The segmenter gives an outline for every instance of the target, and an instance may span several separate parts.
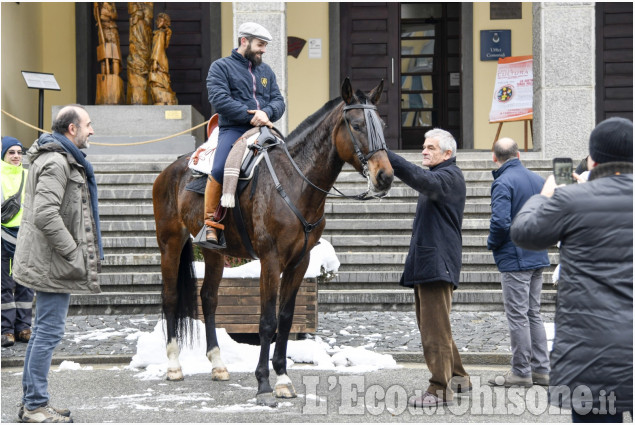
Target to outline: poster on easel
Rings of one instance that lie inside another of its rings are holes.
[[[533,119],[533,56],[519,56],[515,57],[500,58],[498,62],[495,85],[489,119],[489,123],[499,123],[513,121],[529,120]]]

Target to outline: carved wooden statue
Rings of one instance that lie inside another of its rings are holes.
[[[98,34],[99,44],[97,48],[97,58],[100,63],[101,71],[97,76],[96,97],[95,104],[123,104],[125,100],[124,97],[124,86],[123,81],[119,75],[121,68],[121,54],[118,31],[116,23],[117,15],[115,4],[110,2],[95,2],[93,11],[98,29]]]
[[[148,83],[148,76],[150,69],[150,59],[152,32],[153,8],[153,2],[132,2],[128,4],[130,28],[129,39],[129,54],[127,60],[128,70],[128,79],[127,104],[149,104]]]
[[[168,59],[166,53],[171,38],[172,32],[170,28],[171,20],[169,16],[165,13],[158,13],[156,22],[157,28],[154,32],[151,57],[151,70],[149,76],[149,83],[151,90],[153,104],[174,105],[178,104],[175,94],[171,88],[171,82],[169,72]]]

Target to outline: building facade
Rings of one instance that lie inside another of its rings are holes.
[[[528,148],[544,153],[544,157],[564,156],[585,157],[588,135],[597,122],[612,115],[632,119],[632,3],[369,3],[345,2],[193,3],[154,3],[154,13],[167,12],[172,20],[172,38],[168,51],[172,84],[180,104],[191,104],[206,118],[212,113],[204,84],[210,62],[229,53],[236,44],[235,30],[241,22],[256,21],[266,26],[275,37],[263,59],[275,69],[288,110],[278,127],[288,132],[330,99],[338,96],[341,80],[350,76],[354,87],[368,91],[383,79],[386,85],[379,110],[386,124],[386,140],[391,149],[420,149],[425,131],[433,127],[446,128],[454,134],[461,150],[490,150],[498,125],[488,123],[498,61],[482,58],[482,32],[500,31],[510,37],[505,54],[513,56],[533,55],[533,137],[528,137]],[[70,103],[94,104],[95,93],[97,30],[92,14],[92,3],[2,3],[2,109],[32,124],[37,124],[38,91],[26,88],[20,70],[54,73],[62,91],[45,93],[45,112],[55,105]],[[2,114],[2,134],[15,136],[29,145],[37,133]],[[128,54],[128,24],[127,3],[116,3],[122,58]],[[505,122],[500,135],[513,137],[522,145],[525,135],[523,122]],[[50,111],[45,114],[44,128],[50,128]],[[125,60],[121,77],[126,80]]]

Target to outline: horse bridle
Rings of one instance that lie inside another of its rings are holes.
[[[343,109],[343,118],[346,124],[357,156],[363,168],[362,175],[367,178],[369,187],[367,191],[357,196],[350,196],[344,194],[334,187],[341,197],[363,200],[374,198],[367,196],[372,186],[368,169],[368,160],[379,150],[387,150],[380,119],[372,111],[376,111],[376,106],[368,104],[346,105]],[[300,256],[293,266],[294,269],[305,255],[308,242],[308,236],[324,219],[324,215],[314,223],[309,223],[293,203],[282,187],[268,154],[269,149],[280,145],[298,174],[313,188],[327,195],[338,196],[320,188],[311,182],[298,167],[287,148],[284,140],[280,137],[266,147],[260,144],[251,145],[250,148],[262,152],[277,191],[302,224],[304,232],[304,245]],[[369,144],[369,153],[365,156],[361,153],[360,145],[350,129],[350,124],[346,116],[346,112],[352,109],[364,109],[365,119]],[[247,248],[253,258],[257,258],[253,252],[250,242],[247,237]],[[274,128],[279,136],[280,132]],[[237,203],[238,210],[241,208]]]
[[[377,110],[376,106],[371,104],[354,104],[343,107],[343,118],[345,122],[356,154],[362,166],[362,171],[359,173],[366,178],[368,183],[368,189],[364,192],[354,196],[344,194],[340,190],[335,187],[331,188],[337,192],[337,194],[332,193],[321,188],[312,183],[303,173],[299,168],[291,156],[284,143],[282,145],[284,151],[298,174],[314,189],[327,195],[358,200],[366,200],[376,198],[376,196],[366,196],[372,191],[372,184],[369,173],[368,165],[368,161],[374,154],[380,150],[387,150],[381,122],[376,114],[371,113]],[[351,130],[349,121],[345,113],[352,109],[364,109],[365,119],[367,130],[367,135],[369,142],[369,153],[365,156],[361,153],[360,144]]]
[[[343,108],[343,118],[346,124],[356,154],[362,166],[362,171],[361,173],[364,177],[369,178],[368,171],[368,160],[377,152],[381,150],[387,151],[387,149],[381,123],[376,113],[371,112],[377,110],[376,106],[371,104],[355,104],[353,105],[348,105]],[[365,157],[360,150],[360,144],[351,130],[351,126],[346,113],[353,109],[363,109],[367,131],[367,137],[369,144],[369,152]]]

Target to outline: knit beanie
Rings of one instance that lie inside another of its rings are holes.
[[[590,135],[589,148],[589,153],[592,159],[599,164],[611,162],[633,162],[633,124],[630,120],[618,117],[613,117],[603,121],[597,125]]]
[[[3,138],[2,136],[2,151],[1,155],[0,160],[4,160],[5,155],[9,148],[13,146],[20,146],[20,148],[24,150],[23,146],[19,140],[13,137],[8,136],[4,136]]]

